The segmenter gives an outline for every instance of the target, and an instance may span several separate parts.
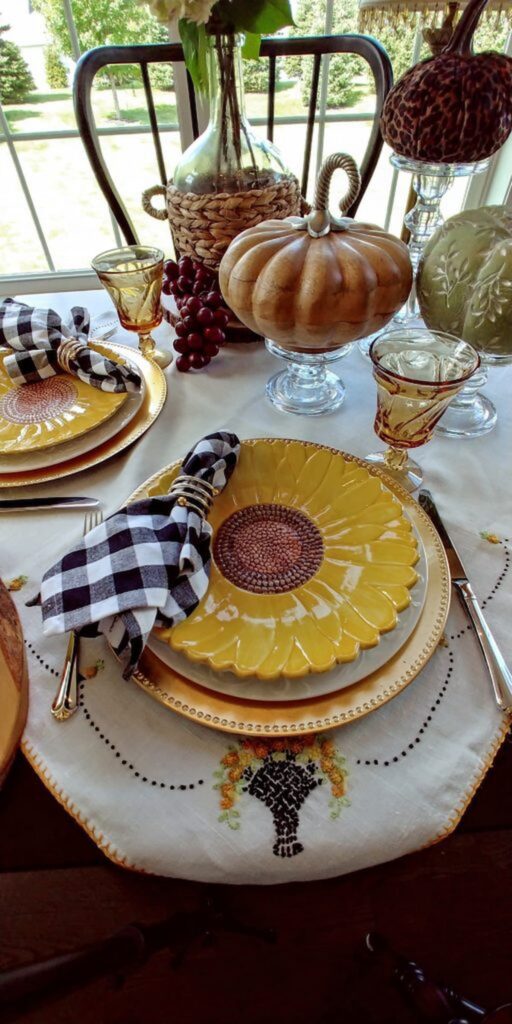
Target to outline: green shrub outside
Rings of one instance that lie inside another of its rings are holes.
[[[332,57],[329,64],[328,108],[351,105],[361,94],[361,89],[370,85],[372,78],[368,65],[359,58],[343,54]],[[393,66],[395,81],[411,65],[415,27],[403,24],[398,31],[388,27],[379,32],[379,40],[388,52]],[[299,0],[295,19],[296,24],[289,34],[295,36],[323,35],[325,22],[323,10],[316,0]],[[334,0],[332,34],[358,33],[358,0]],[[302,85],[303,102],[309,102],[309,92],[312,76],[312,58],[286,57],[285,68],[287,76],[301,79]]]
[[[364,74],[364,66],[360,58],[345,54],[331,56],[329,61],[327,98],[326,105],[327,109],[336,109],[353,105],[365,87]],[[309,105],[313,71],[313,63],[310,59],[303,70],[301,85],[301,94],[304,105]]]
[[[112,65],[99,71],[94,80],[94,87],[100,91],[108,89],[113,85],[118,88],[142,89],[143,85],[140,68],[134,65],[118,66]],[[170,64],[148,65],[150,83],[153,89],[164,91],[172,91],[174,87],[172,69]]]
[[[416,25],[412,19],[397,26],[385,25],[372,33],[385,48],[391,60],[395,82],[411,67],[413,54]],[[285,33],[295,36],[323,35],[325,20],[323,5],[318,5],[317,0],[299,0],[295,17],[296,25]],[[503,51],[508,27],[504,18],[498,27],[494,13],[480,19],[473,41],[474,52],[489,50]],[[329,97],[328,106],[334,106],[336,97],[343,106],[349,101],[350,85],[348,69],[352,65],[344,63],[347,59],[342,56],[331,59],[329,75]],[[358,0],[334,0],[333,11],[332,34],[358,32]],[[286,57],[285,62],[286,76],[310,82],[312,60],[299,57]],[[420,54],[420,59],[432,57],[427,45],[423,43]],[[365,62],[365,79],[369,86],[372,81],[371,73]],[[359,74],[359,68],[353,64],[354,75]],[[435,23],[441,21],[438,15]]]
[[[60,89],[68,87],[68,73],[60,55],[53,47],[47,47],[44,52],[45,68],[45,75],[48,86],[52,89]]]
[[[269,65],[268,60],[243,60],[242,64],[244,87],[247,92],[256,93],[264,93],[268,91],[269,69]],[[278,77],[276,68],[276,78]]]
[[[149,65],[149,76],[152,87],[155,89],[163,91],[172,91],[174,88],[172,64],[156,64],[154,65]]]
[[[35,89],[35,84],[28,65],[24,59],[18,46],[14,43],[1,37],[1,33],[7,30],[7,26],[3,26],[0,30],[0,100],[3,104],[22,103],[27,99],[29,94]]]

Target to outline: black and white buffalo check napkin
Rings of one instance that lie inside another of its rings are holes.
[[[129,677],[136,667],[153,625],[171,627],[190,615],[207,591],[210,567],[211,526],[196,510],[177,503],[177,497],[171,494],[139,501],[123,508],[89,533],[78,546],[45,574],[41,588],[43,631],[48,635],[74,630],[85,635],[104,634],[113,651],[123,663],[125,679]],[[223,489],[235,468],[241,445],[236,435],[220,431],[206,436],[188,453],[182,464],[181,473],[207,482],[219,491]]]
[[[65,370],[90,385],[106,392],[133,392],[139,390],[141,383],[140,375],[133,369],[116,363],[88,347],[88,338],[90,327],[90,315],[84,307],[73,307],[68,317],[64,319],[51,309],[37,309],[8,298],[0,303],[0,343],[14,350],[4,360],[5,370],[16,385],[36,383]]]

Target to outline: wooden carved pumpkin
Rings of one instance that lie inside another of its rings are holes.
[[[357,222],[348,217],[334,218],[328,211],[329,184],[335,168],[345,169],[350,181],[349,191],[339,205],[342,210],[348,208],[357,196],[360,186],[359,172],[352,158],[344,154],[335,154],[325,161],[318,179],[313,210],[307,217],[265,221],[237,236],[228,247],[219,267],[220,287],[226,302],[240,320],[252,330],[293,351],[316,352],[339,347],[370,334],[385,326],[405,301],[411,288],[412,272],[408,249],[403,242],[376,226]]]
[[[473,54],[471,48],[472,37],[487,0],[470,0],[446,48],[437,56],[421,62],[404,74],[387,96],[380,119],[383,138],[396,153],[408,158],[437,163],[470,163],[487,158],[502,146],[512,129],[512,59],[494,51]]]
[[[512,208],[504,206],[491,206],[462,212],[447,220],[432,236],[425,247],[417,281],[418,298],[422,315],[428,327],[453,334],[469,342],[478,349],[493,356],[512,356]]]

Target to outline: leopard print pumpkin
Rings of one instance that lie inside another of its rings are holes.
[[[487,158],[501,147],[512,130],[512,59],[497,52],[471,53],[471,38],[487,0],[470,0],[449,44],[440,55],[417,64],[402,77],[386,97],[381,119],[381,128],[384,139],[395,152],[408,158],[437,163],[470,163]]]

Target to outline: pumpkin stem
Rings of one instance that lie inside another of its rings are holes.
[[[352,205],[359,193],[361,185],[361,179],[356,163],[350,155],[342,153],[336,153],[327,158],[322,165],[317,181],[313,206],[313,211],[327,211],[329,204],[329,194],[332,175],[336,169],[343,169],[349,178],[349,189],[339,203],[340,210],[343,214]]]
[[[456,27],[449,43],[443,52],[446,53],[459,53],[470,54],[472,51],[472,39],[480,17],[489,0],[470,0],[461,17]]]

